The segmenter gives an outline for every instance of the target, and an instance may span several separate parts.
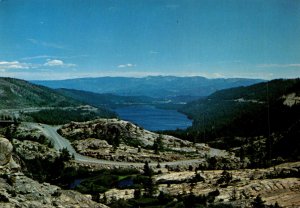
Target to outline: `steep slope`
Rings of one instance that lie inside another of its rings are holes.
[[[0,78],[0,108],[13,108],[36,107],[62,107],[79,105],[81,103],[74,100],[66,97],[58,93],[53,90],[43,86],[38,86],[22,80],[10,78]]]
[[[90,106],[83,106],[85,103],[80,100],[77,100],[59,93],[52,89],[42,86],[32,84],[23,80],[8,78],[0,78],[0,118],[7,118],[11,119],[12,117],[27,121],[32,121],[51,124],[60,124],[67,123],[71,121],[84,121],[101,117],[115,117],[115,114],[111,111],[103,107],[99,107],[95,108]]]
[[[300,91],[300,79],[283,80],[281,79],[257,84],[247,87],[241,87],[223,90],[217,92],[204,99],[189,103],[180,110],[195,120],[192,129],[196,130],[211,136],[220,136],[233,135],[237,136],[254,135],[266,135],[273,132],[279,132],[290,127],[300,119],[300,103],[299,99]]]
[[[119,95],[132,96],[146,96],[160,98],[172,97],[188,95],[191,96],[206,96],[216,91],[216,90],[240,86],[246,86],[263,81],[262,80],[250,79],[240,79],[236,78],[230,79],[209,79],[202,77],[185,77],[163,76],[150,76],[142,78],[118,77],[110,77],[88,78],[73,79],[65,80],[43,81],[33,81],[31,82],[53,88],[64,88],[82,90],[100,93],[111,93]]]
[[[204,99],[189,103],[181,111],[194,119],[193,126],[184,133],[190,139],[194,138],[198,141],[207,142],[214,147],[227,149],[235,147],[237,151],[243,158],[246,153],[250,158],[252,163],[261,166],[264,162],[274,158],[281,157],[293,160],[299,158],[300,144],[299,140],[300,134],[300,79],[290,79],[286,80],[281,79],[268,82],[261,83],[247,87],[241,87],[219,91]],[[266,161],[258,161],[263,158]]]

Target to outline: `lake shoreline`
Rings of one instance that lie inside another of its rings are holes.
[[[181,113],[176,110],[164,109],[149,105],[135,105],[131,106],[127,106],[114,109],[114,110],[118,115],[120,119],[126,120],[136,124],[148,130],[153,131],[158,131],[173,130],[182,129],[182,130],[186,129],[192,125],[192,121],[185,115]]]

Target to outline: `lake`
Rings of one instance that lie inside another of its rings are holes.
[[[121,119],[129,121],[138,125],[148,130],[155,131],[164,130],[168,130],[185,129],[192,125],[192,120],[188,119],[187,116],[174,110],[161,109],[151,106],[128,106],[130,107],[125,107],[114,109],[114,111],[118,114]]]

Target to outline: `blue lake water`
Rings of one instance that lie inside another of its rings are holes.
[[[75,189],[77,185],[78,186],[80,184],[83,179],[75,179],[69,186],[70,189]]]
[[[154,131],[163,130],[168,130],[185,129],[192,125],[192,121],[185,116],[184,114],[180,113],[175,110],[171,110],[159,109],[152,106],[130,106],[126,107],[114,109],[121,119],[129,121],[134,123],[148,130]]]

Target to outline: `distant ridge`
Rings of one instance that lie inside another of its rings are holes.
[[[60,88],[73,89],[93,92],[98,93],[109,93],[126,96],[146,96],[158,98],[164,98],[180,96],[195,96],[200,97],[209,95],[218,90],[241,86],[247,86],[264,81],[263,80],[257,79],[232,78],[224,79],[207,79],[207,78],[198,76],[190,77],[162,76],[149,76],[141,78],[125,77],[109,77],[87,78],[83,78],[63,80],[48,80],[30,81],[33,83],[43,85],[52,88]]]
[[[62,94],[52,89],[42,86],[33,84],[23,80],[11,78],[0,78],[0,111],[5,110],[0,113],[0,117],[5,117],[9,119],[13,117],[18,117],[20,120],[31,121],[50,124],[63,124],[72,121],[84,121],[102,117],[115,117],[115,113],[101,106],[96,108],[90,106],[81,100],[77,100],[71,97]]]
[[[108,93],[101,94],[87,91],[76,90],[72,89],[57,89],[56,91],[66,96],[97,107],[104,107],[111,108],[120,107],[128,105],[153,104],[155,104],[156,99],[150,97],[142,96],[124,96],[116,95]]]
[[[240,87],[217,91],[206,98],[188,103],[180,110],[194,120],[193,126],[190,130],[206,136],[212,138],[220,136],[245,136],[268,135],[272,133],[285,131],[300,121],[300,78],[296,79],[279,79],[266,82],[260,83],[246,87]]]
[[[73,99],[64,96],[49,88],[42,86],[36,85],[26,81],[18,79],[12,78],[0,78],[0,108],[10,108],[8,109],[14,108],[37,107],[66,107],[80,105],[81,103]]]

